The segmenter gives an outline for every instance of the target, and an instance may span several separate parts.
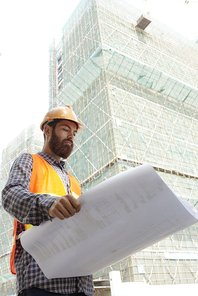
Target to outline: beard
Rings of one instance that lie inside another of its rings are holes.
[[[73,143],[71,140],[67,139],[60,141],[59,137],[56,134],[54,129],[53,128],[51,138],[49,142],[49,146],[53,152],[55,154],[64,159],[68,158],[70,155],[73,149],[74,144]],[[72,145],[69,145],[64,142],[66,141],[70,141]]]

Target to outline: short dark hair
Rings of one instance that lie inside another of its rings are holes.
[[[54,130],[57,124],[61,121],[63,120],[61,119],[56,119],[50,122],[45,124],[44,126],[47,125],[51,127],[52,127],[53,131]],[[45,134],[46,133],[43,133],[44,137],[44,141],[46,139]]]

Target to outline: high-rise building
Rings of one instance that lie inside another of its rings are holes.
[[[62,37],[58,45],[52,44],[50,51],[50,108],[58,105],[71,104],[84,126],[84,130],[79,132],[74,150],[67,163],[68,169],[79,181],[83,189],[86,190],[108,178],[123,171],[147,162],[153,166],[160,176],[179,198],[190,201],[196,207],[198,200],[198,108],[198,47],[196,43],[181,36],[135,8],[117,0],[83,0],[78,6],[63,28]],[[132,255],[118,263],[94,274],[94,278],[107,279],[110,270],[121,270],[122,281],[146,282],[153,285],[167,284],[196,283],[198,279],[197,269],[198,265],[198,233],[197,224],[141,251]]]
[[[84,191],[114,175],[147,162],[153,166],[160,176],[179,198],[190,201],[196,207],[198,200],[198,174],[197,170],[198,158],[197,154],[198,140],[198,114],[197,110],[198,94],[198,45],[179,35],[142,12],[120,0],[82,0],[63,28],[62,37],[58,45],[52,44],[50,51],[50,108],[58,105],[71,104],[85,128],[77,136],[74,150],[67,163],[67,168],[79,181]],[[198,243],[197,224],[94,274],[95,283],[104,287],[97,290],[100,295],[109,295],[108,280],[110,270],[120,270],[123,282],[145,282],[151,285],[197,283],[198,279],[197,269],[198,265]],[[9,270],[9,258],[11,249],[12,227],[12,218],[1,208],[0,225],[0,296],[15,294],[15,281]],[[22,152],[35,153],[40,150],[43,142],[38,128],[31,128],[14,140],[3,152],[1,168],[1,187],[6,182],[11,163]]]
[[[2,158],[0,174],[1,183],[1,191],[7,180],[11,165],[18,155],[24,152],[32,153],[36,153],[41,150],[43,143],[43,136],[38,126],[32,125],[23,131],[3,150],[2,154]],[[2,296],[15,295],[15,276],[10,273],[10,266],[9,262],[12,245],[13,220],[9,214],[0,206],[0,295]]]

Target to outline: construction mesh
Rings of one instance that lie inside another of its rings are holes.
[[[43,138],[42,134],[39,130],[39,126],[32,125],[26,129],[19,135],[4,149],[2,154],[1,173],[1,190],[2,190],[6,182],[11,167],[16,157],[25,152],[32,153],[36,153],[40,151],[43,145]],[[11,216],[7,213],[6,213],[2,207],[0,207],[0,295],[2,296],[15,295],[15,275],[10,274],[10,255],[12,247],[13,220]]]
[[[179,198],[190,201],[196,207],[198,200],[198,158],[197,154],[198,142],[198,49],[196,44],[180,36],[155,20],[143,31],[136,28],[136,23],[142,12],[122,1],[104,0],[81,1],[81,2],[63,28],[62,39],[57,46],[51,45],[49,62],[50,72],[49,78],[50,90],[49,108],[70,103],[84,126],[76,138],[74,150],[67,162],[67,170],[76,177],[81,185],[83,191],[87,190],[114,175],[147,162],[153,166],[160,176]],[[94,274],[94,278],[106,279],[110,270],[121,270],[122,281],[142,281],[152,284],[172,284],[197,283],[198,254],[197,249],[198,245],[197,224],[154,245]],[[10,245],[8,237],[4,244],[5,226],[1,223],[2,233],[0,242],[2,251],[0,267],[1,275],[1,291],[12,289],[13,281],[9,277],[8,261]],[[8,174],[10,161],[17,155],[13,155],[2,167]],[[7,222],[11,233],[10,217],[6,216]],[[19,151],[25,151],[26,147],[20,146]],[[2,212],[1,217],[7,214]],[[33,139],[32,145],[36,144]]]
[[[136,28],[136,22],[141,15],[141,12],[118,1],[83,1],[63,28],[62,40],[57,47],[51,47],[50,58],[50,83],[52,90],[50,100],[50,108],[58,105],[71,104],[85,127],[83,131],[79,132],[74,150],[67,163],[68,169],[79,181],[84,191],[118,173],[146,162],[151,164],[170,188],[181,198],[189,201],[196,206],[198,193],[197,152],[198,115],[197,111],[198,93],[198,52],[196,44],[180,36],[155,20],[143,31]],[[121,262],[96,273],[95,278],[108,278],[108,274],[111,269],[117,269],[121,271],[123,281],[144,281],[150,284],[166,284],[197,283],[197,264],[198,254],[196,250],[198,245],[197,226],[195,225],[162,241],[155,245],[125,259]]]

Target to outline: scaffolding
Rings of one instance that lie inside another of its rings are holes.
[[[141,11],[119,0],[85,0],[80,2],[78,6],[63,28],[61,40],[56,47],[52,45],[50,51],[49,65],[50,69],[49,78],[49,88],[50,92],[49,109],[56,106],[70,104],[85,128],[77,134],[73,151],[67,162],[67,170],[75,176],[81,185],[83,192],[114,175],[147,162],[151,164],[160,176],[179,198],[189,201],[196,207],[198,202],[198,158],[197,154],[198,140],[198,51],[197,44],[186,39],[153,19],[143,31],[136,23],[141,20]],[[109,278],[109,270],[120,270],[123,281],[145,282],[152,285],[197,283],[198,277],[197,269],[198,265],[198,233],[197,224],[193,226],[174,235],[154,245],[94,274],[94,279],[96,283],[105,282],[105,293],[103,288],[97,285],[97,294],[104,295],[110,294],[106,285]],[[0,257],[1,262],[5,262],[0,269],[0,290],[3,296],[7,294],[1,291],[13,291],[13,281],[10,277],[8,264],[10,245],[9,239],[6,235],[4,222],[1,222]],[[17,154],[12,147],[18,147],[15,142],[11,144],[3,158],[8,160],[2,164],[6,180],[10,164]],[[2,209],[1,217],[10,225],[9,230],[11,238],[12,225],[8,217]],[[20,144],[18,152],[23,152],[30,146]],[[32,140],[32,145],[42,142],[35,136]],[[24,138],[22,134],[21,143]]]
[[[198,140],[198,50],[197,45],[169,29],[151,18],[147,26],[142,29],[136,25],[142,20],[142,12],[122,1],[104,0],[82,1],[63,28],[61,41],[56,50],[60,52],[56,60],[61,56],[62,69],[56,76],[61,78],[58,82],[58,93],[50,102],[50,108],[56,105],[71,104],[84,126],[84,130],[78,134],[74,150],[67,162],[68,169],[79,181],[84,191],[118,173],[147,162],[153,166],[160,176],[179,198],[190,201],[196,207],[198,200],[198,158],[197,154]],[[154,245],[94,274],[95,281],[107,280],[110,270],[121,270],[122,281],[146,282],[152,285],[197,283],[198,248],[197,224]]]
[[[9,172],[14,160],[22,153],[28,152],[29,153],[36,153],[40,151],[43,145],[43,138],[42,134],[39,130],[39,127],[35,125],[31,125],[30,127],[24,130],[4,149],[2,154],[1,171],[1,191],[7,180]],[[15,295],[15,276],[10,273],[10,257],[12,246],[13,219],[13,218],[0,206],[0,296]]]

